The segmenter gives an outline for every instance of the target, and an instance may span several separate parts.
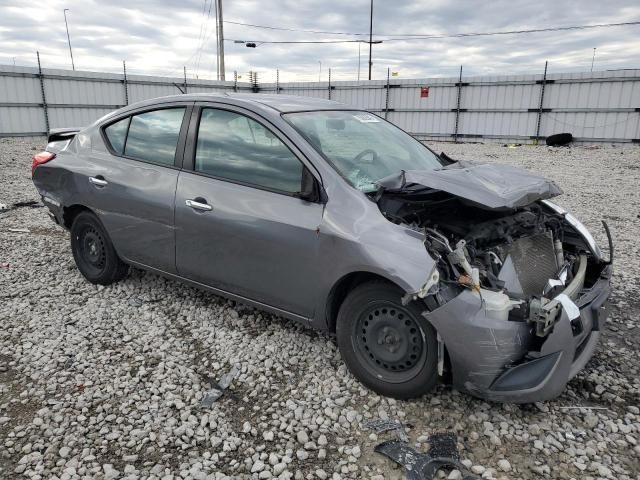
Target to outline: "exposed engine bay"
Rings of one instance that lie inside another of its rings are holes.
[[[565,219],[565,215],[557,212],[542,202],[535,202],[520,208],[490,209],[448,193],[418,185],[412,185],[401,190],[378,192],[376,200],[381,211],[390,221],[424,232],[426,249],[437,264],[423,289],[413,295],[435,303],[431,308],[444,304],[464,288],[478,293],[486,309],[507,321],[529,322],[536,336],[545,337],[552,328],[562,308],[577,309],[571,300],[597,279],[601,269],[585,241]]]

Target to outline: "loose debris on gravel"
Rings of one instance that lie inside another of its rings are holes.
[[[346,371],[332,337],[149,273],[134,271],[125,281],[106,288],[89,284],[78,273],[70,252],[68,234],[50,222],[45,208],[32,208],[39,199],[30,179],[30,157],[42,148],[44,140],[2,139],[0,145],[0,331],[0,478],[106,479],[337,478],[403,479],[405,471],[372,449],[383,441],[398,438],[395,431],[375,433],[364,425],[374,419],[396,419],[405,426],[412,449],[427,453],[432,432],[455,433],[462,465],[484,479],[640,479],[639,281],[640,261],[640,150],[637,146],[592,148],[576,146],[569,148],[460,144],[432,145],[456,158],[513,164],[541,173],[556,180],[566,193],[558,201],[575,212],[594,232],[600,244],[607,245],[599,220],[603,217],[610,225],[616,242],[614,289],[608,331],[594,358],[556,401],[522,406],[485,403],[442,386],[434,394],[415,401],[401,402],[381,397],[365,389]],[[237,367],[237,374],[219,398],[203,407],[202,402],[222,376]],[[447,478],[461,478],[455,469]]]

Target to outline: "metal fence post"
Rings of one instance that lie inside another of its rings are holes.
[[[234,92],[237,92],[238,88],[237,89],[238,75],[237,71],[234,71]]]
[[[461,96],[462,84],[462,66],[461,64],[459,74],[459,80],[457,84],[457,93],[455,122],[454,135],[454,143],[455,141],[457,144],[458,138],[459,121],[460,113]]]
[[[124,87],[125,105],[128,105],[129,102],[128,97],[127,75],[126,72],[126,63],[123,59],[123,83]]]
[[[389,99],[390,79],[390,69],[388,66],[387,73],[386,91],[385,100],[385,113],[384,118],[387,119],[389,108]]]
[[[250,80],[252,85],[252,89],[253,93],[257,93],[259,92],[258,73],[258,72],[254,71],[250,72]]]
[[[541,85],[540,98],[538,111],[537,120],[536,132],[534,140],[534,144],[538,144],[540,133],[541,123],[541,119],[543,111],[543,105],[546,83],[547,73],[548,61],[545,61],[545,65],[543,77]]]
[[[328,99],[331,100],[331,68],[329,68],[328,71]]]
[[[186,66],[183,66],[184,78],[184,93],[187,94],[187,79],[186,70]]]
[[[37,57],[39,76],[42,97],[44,118],[45,120],[46,133],[49,133],[50,129],[47,104],[44,83],[44,79],[41,67],[40,56],[39,57],[39,50],[37,53]]]

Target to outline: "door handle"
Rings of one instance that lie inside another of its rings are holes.
[[[94,185],[98,187],[103,187],[109,184],[109,183],[100,176],[97,177],[89,177],[89,182]]]
[[[186,200],[185,202],[187,206],[193,209],[203,211],[210,211],[214,208],[211,205],[193,200]]]

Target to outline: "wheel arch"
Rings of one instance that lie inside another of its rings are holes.
[[[97,216],[95,212],[87,206],[80,204],[74,204],[63,208],[63,225],[69,230],[70,230],[74,220],[78,214],[85,211],[93,214]]]
[[[407,291],[403,287],[396,282],[378,273],[367,271],[354,271],[344,275],[334,283],[327,297],[325,308],[325,319],[327,328],[330,332],[335,333],[338,313],[341,306],[347,296],[354,288],[365,283],[375,281],[381,281],[397,287],[404,291]]]
[[[395,281],[378,273],[363,270],[361,271],[355,271],[344,275],[335,282],[327,298],[325,310],[326,323],[328,331],[335,334],[338,313],[342,304],[349,293],[358,286],[368,282],[377,281],[382,281],[401,289],[404,293],[407,289]],[[447,384],[451,383],[451,370],[452,372],[450,353],[444,340],[438,340],[442,341],[443,353],[444,371],[442,377],[442,381]],[[438,330],[431,322],[428,322],[437,334]]]

